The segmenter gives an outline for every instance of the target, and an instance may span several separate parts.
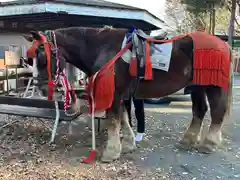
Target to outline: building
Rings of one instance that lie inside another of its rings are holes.
[[[0,4],[0,68],[4,68],[6,56],[10,52],[14,51],[17,56],[25,56],[26,50],[29,44],[21,35],[23,33],[27,33],[33,30],[40,30],[53,29],[74,26],[101,27],[105,25],[110,25],[117,28],[128,28],[133,26],[148,31],[157,29],[161,29],[162,25],[164,22],[152,14],[145,10],[133,7],[100,0],[19,0]]]

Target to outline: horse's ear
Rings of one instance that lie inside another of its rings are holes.
[[[22,35],[27,41],[32,42],[33,42],[34,38],[33,39],[32,35],[30,35],[22,34]]]
[[[30,32],[32,36],[35,40],[41,40],[41,37],[38,31],[32,31]]]

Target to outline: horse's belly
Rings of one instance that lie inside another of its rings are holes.
[[[191,77],[190,73],[181,73],[181,71],[173,72],[154,71],[154,79],[149,81],[142,80],[140,82],[136,92],[136,97],[139,98],[154,98],[166,96],[170,94],[174,93],[186,86],[189,82],[191,78]]]

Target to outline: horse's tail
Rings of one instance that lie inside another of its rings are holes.
[[[227,105],[226,114],[228,117],[229,119],[231,116],[232,111],[233,99],[233,75],[234,77],[233,68],[233,60],[231,47],[230,49],[229,47],[230,51],[230,64],[229,79],[228,84],[229,88],[228,86],[227,99]]]

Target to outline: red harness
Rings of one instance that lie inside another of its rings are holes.
[[[41,38],[41,41],[35,40],[33,44],[27,51],[27,56],[32,58],[36,57],[36,51],[39,45],[42,44],[44,45],[44,50],[47,58],[47,62],[48,82],[48,100],[52,100],[53,99],[54,91],[54,87],[59,83],[61,83],[63,87],[65,92],[64,101],[64,108],[65,114],[71,116],[76,114],[77,112],[73,114],[68,114],[66,110],[70,107],[72,100],[74,104],[76,101],[76,94],[68,80],[65,72],[60,72],[59,64],[60,64],[59,58],[58,55],[58,51],[55,34],[53,30],[52,32],[53,38],[54,43],[49,42],[45,36],[46,35],[40,34]],[[52,69],[51,49],[53,49],[53,47],[56,53],[56,67],[57,67],[54,79],[52,79],[52,72],[51,67]]]

